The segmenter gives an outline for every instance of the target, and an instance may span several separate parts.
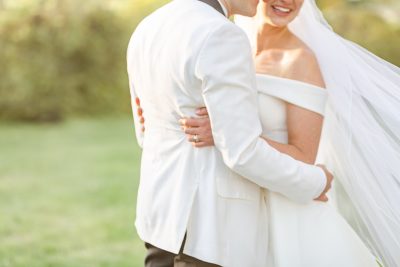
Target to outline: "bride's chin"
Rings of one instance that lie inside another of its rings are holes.
[[[270,25],[272,25],[272,26],[280,28],[287,27],[290,22],[290,20],[281,18],[271,18],[270,21]]]
[[[287,26],[287,24],[286,23],[282,23],[284,24],[274,21],[262,21],[264,22],[259,24],[263,26],[261,27],[277,28],[283,28]]]

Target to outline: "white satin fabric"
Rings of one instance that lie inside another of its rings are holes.
[[[299,204],[291,201],[279,193],[266,192],[266,205],[269,219],[268,228],[270,242],[268,254],[269,266],[274,267],[379,267],[374,257],[355,232],[339,214],[331,203],[314,202],[310,204]],[[286,123],[286,103],[290,103],[323,115],[327,98],[327,93],[325,89],[297,81],[266,75],[259,74],[257,77],[259,96],[260,115],[264,136],[281,143],[288,143],[288,135]]]
[[[386,267],[400,267],[400,167],[400,68],[378,57],[356,44],[336,34],[331,28],[316,4],[314,0],[305,0],[299,15],[289,26],[290,31],[304,42],[313,52],[317,58],[328,93],[328,101],[317,162],[325,165],[332,172],[341,186],[341,196],[337,201],[341,213],[373,252]],[[254,46],[257,29],[257,18],[248,18],[237,16],[234,22],[245,31]]]

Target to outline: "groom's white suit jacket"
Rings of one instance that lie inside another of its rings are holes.
[[[134,33],[128,49],[128,69],[132,98],[139,97],[144,111],[146,131],[143,136],[134,109],[137,138],[143,149],[142,156],[140,185],[138,194],[136,226],[139,236],[145,241],[167,251],[178,253],[186,231],[187,239],[184,252],[201,260],[225,266],[265,266],[267,253],[267,220],[262,187],[281,193],[294,201],[303,202],[311,201],[321,193],[326,183],[325,175],[320,168],[304,164],[276,151],[259,137],[262,131],[258,114],[255,74],[249,42],[245,34],[229,20],[209,6],[196,0],[175,0],[155,12],[143,20]],[[178,120],[183,117],[194,116],[195,108],[207,106],[211,121],[216,146],[201,149],[193,148],[180,128]]]

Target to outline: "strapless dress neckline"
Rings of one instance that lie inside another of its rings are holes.
[[[281,77],[258,73],[256,77],[257,81],[258,92],[264,94],[280,99],[284,101],[301,107],[323,115],[325,110],[326,102],[328,95],[327,90],[321,87],[300,81]]]

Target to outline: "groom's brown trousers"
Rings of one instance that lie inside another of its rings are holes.
[[[181,247],[179,254],[175,254],[165,251],[147,243],[145,245],[147,249],[147,254],[145,260],[145,267],[218,267],[218,265],[213,264],[202,261],[187,255],[183,254],[183,249],[185,244],[186,236]]]

